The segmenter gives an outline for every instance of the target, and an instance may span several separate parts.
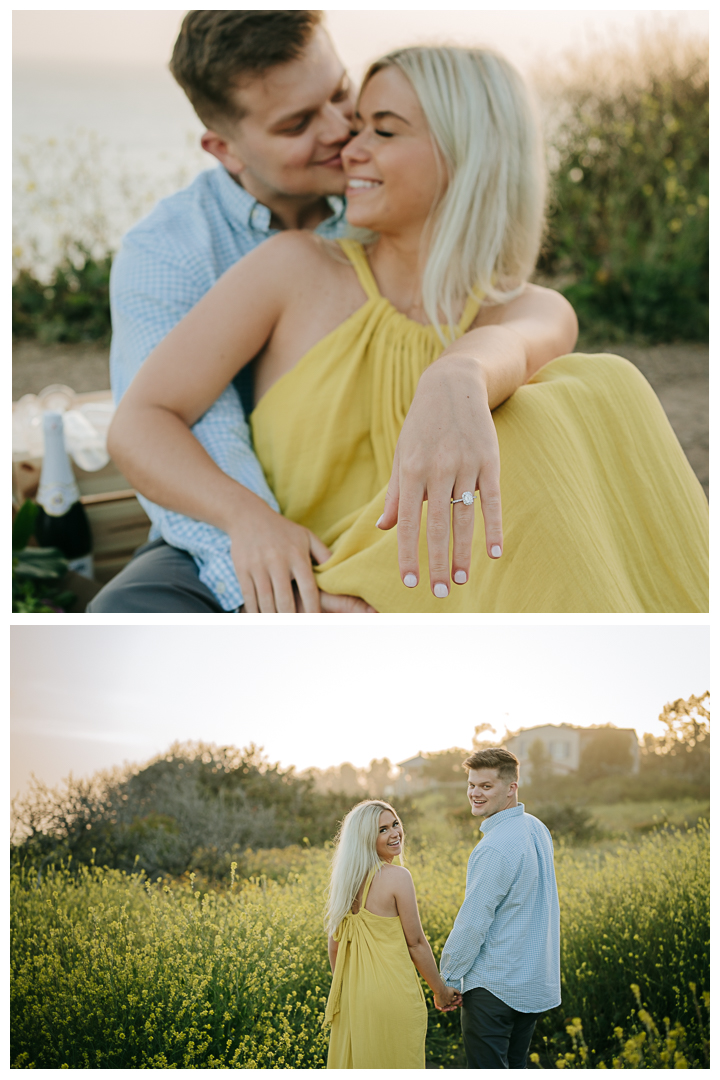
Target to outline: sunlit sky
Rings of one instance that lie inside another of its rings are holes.
[[[179,739],[245,746],[253,740],[284,765],[328,767],[346,760],[361,767],[377,756],[397,762],[422,752],[470,744],[475,724],[491,723],[499,732],[548,723],[613,723],[643,732],[661,730],[656,719],[666,701],[706,691],[709,683],[709,630],[703,627],[651,626],[445,626],[438,621],[420,626],[260,626],[12,626],[12,792],[24,788],[31,772],[52,785],[72,771],[76,777],[128,761],[143,762]]]
[[[683,32],[708,33],[708,11],[665,10],[660,6],[634,5],[634,10],[523,10],[501,11],[476,9],[470,10],[327,10],[327,24],[341,55],[356,79],[369,60],[398,45],[437,38],[464,44],[482,43],[497,47],[521,67],[544,58],[550,60],[566,50],[582,51],[594,40],[615,34],[622,40],[635,33],[639,25],[673,20]],[[15,10],[13,16],[13,53],[16,60],[62,61],[71,63],[126,64],[145,66],[165,65],[184,12],[175,10],[127,11],[91,11]]]

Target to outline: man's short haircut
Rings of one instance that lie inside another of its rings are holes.
[[[478,750],[471,755],[463,762],[463,766],[468,772],[472,769],[476,770],[488,768],[497,770],[499,778],[508,782],[518,781],[519,775],[519,760],[513,753],[501,747]]]
[[[242,80],[259,76],[272,67],[297,59],[322,21],[322,11],[199,10],[189,12],[184,18],[169,65],[171,73],[185,92],[202,122],[210,128],[219,121],[243,119],[241,109],[232,99],[232,93]]]

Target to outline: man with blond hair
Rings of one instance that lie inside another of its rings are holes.
[[[468,774],[468,796],[473,816],[482,819],[481,839],[469,857],[465,898],[442,954],[440,969],[444,982],[462,992],[462,1029],[468,1068],[525,1068],[537,1017],[560,1004],[559,908],[551,836],[545,825],[527,812],[518,800],[519,763],[515,755],[502,747],[476,751],[462,763]]]

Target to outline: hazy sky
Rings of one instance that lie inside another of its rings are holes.
[[[421,10],[410,8],[399,10],[327,10],[328,26],[343,59],[357,79],[367,62],[389,49],[416,40],[441,39],[463,44],[483,43],[497,47],[522,68],[529,62],[555,57],[566,49],[583,50],[594,38],[615,34],[624,39],[635,33],[639,25],[673,20],[683,32],[708,32],[708,11],[663,10],[661,6],[634,5],[634,10],[593,10]],[[19,60],[63,61],[74,63],[166,65],[184,11],[168,10],[91,11],[15,10],[13,16],[13,56]]]
[[[658,732],[657,716],[666,701],[704,692],[709,684],[708,628],[674,626],[562,626],[512,627],[446,626],[436,621],[420,626],[305,626],[251,625],[236,628],[187,626],[12,626],[12,789],[23,788],[31,772],[50,783],[128,761],[143,761],[179,740],[195,739],[244,746],[252,740],[285,765],[327,767],[348,760],[359,766],[384,755],[396,762],[422,751],[469,745],[475,725],[487,721],[502,731],[546,723],[612,723]]]

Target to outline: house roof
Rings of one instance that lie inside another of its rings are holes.
[[[398,767],[406,768],[419,767],[425,763],[427,760],[421,753],[414,757],[398,763],[396,763]]]

